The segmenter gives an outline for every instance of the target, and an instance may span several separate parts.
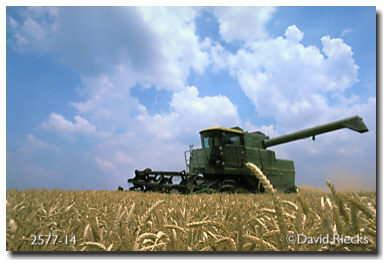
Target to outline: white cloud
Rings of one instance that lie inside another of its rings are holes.
[[[254,125],[249,121],[251,120],[247,120],[245,123],[245,131],[246,131],[250,132],[259,131],[263,133],[271,138],[276,137],[279,135],[280,135],[277,130],[276,130],[274,125],[263,125],[259,127]]]
[[[272,17],[277,8],[271,7],[228,7],[230,8],[222,7],[214,7],[213,11],[216,16],[219,23],[219,32],[224,41],[228,42],[232,42],[236,40],[245,42],[255,40],[263,39],[267,38],[266,24]]]
[[[254,105],[259,117],[271,117],[276,120],[276,125],[254,125],[248,119],[244,125],[249,131],[259,130],[269,135],[281,135],[355,115],[362,116],[370,131],[362,135],[346,129],[318,136],[315,142],[307,139],[276,146],[271,149],[276,151],[277,158],[294,160],[296,169],[296,178],[297,184],[315,184],[330,177],[336,170],[352,174],[357,173],[355,181],[371,185],[366,189],[375,189],[374,175],[376,166],[372,163],[376,153],[376,112],[375,95],[365,100],[347,91],[358,81],[358,67],[355,63],[352,50],[342,39],[325,36],[321,38],[322,50],[314,46],[306,46],[302,44],[304,34],[294,25],[287,28],[284,37],[270,38],[249,42],[235,54],[225,50],[219,43],[214,43],[211,49],[211,56],[213,60],[213,66],[216,71],[227,69],[232,77],[236,78],[246,95]]]
[[[51,152],[56,152],[60,150],[60,148],[54,144],[48,143],[40,139],[33,134],[28,134],[27,133],[26,138],[23,142],[21,147],[17,150],[16,154],[21,158],[27,158],[32,155],[32,154],[40,151]]]
[[[119,146],[113,149],[108,144],[103,144],[99,149],[100,155],[95,157],[96,162],[99,167],[100,168],[108,173],[112,176],[123,177],[127,174],[129,169],[134,169],[139,160],[132,157],[133,155],[138,153],[133,150],[129,150],[121,151]],[[102,151],[102,147],[107,148],[105,152]],[[127,141],[131,142],[131,139],[127,139]],[[108,153],[106,152],[111,151]],[[134,149],[134,144],[133,147]]]
[[[157,7],[73,7],[51,8],[31,7],[22,12],[24,19],[22,25],[13,22],[15,18],[9,17],[10,23],[13,27],[12,36],[16,48],[21,51],[32,51],[40,53],[54,53],[83,77],[97,77],[101,75],[114,75],[120,67],[130,76],[132,81],[143,85],[172,90],[179,90],[184,87],[187,78],[192,70],[201,74],[210,62],[206,51],[208,40],[200,43],[195,33],[194,19],[197,13],[196,9],[188,7],[177,8]]]
[[[70,134],[77,133],[85,135],[92,135],[96,134],[96,127],[88,122],[87,120],[78,115],[77,114],[74,118],[75,122],[70,121],[66,120],[63,116],[55,113],[51,113],[47,121],[46,121],[41,124],[42,128],[49,129],[51,129],[59,132],[60,133]]]
[[[9,16],[8,18],[7,16],[10,27],[15,29],[16,28],[19,26],[19,23],[13,18]]]
[[[47,41],[51,30],[52,25],[42,18],[38,20],[40,13],[43,17],[46,13],[48,18],[52,19],[54,15],[51,8],[39,7],[35,8],[29,8],[25,9],[30,13],[22,13],[24,16],[24,20],[19,24],[12,16],[8,16],[8,18],[12,31],[13,40],[14,42],[12,47],[18,51],[22,52],[25,51],[34,51],[40,54],[42,52],[46,52],[50,45]]]
[[[138,99],[130,95],[130,87],[135,85],[131,72],[122,68],[118,68],[118,71],[110,75],[101,75],[97,77],[83,77],[82,80],[83,85],[82,90],[82,94],[86,97],[84,101],[70,103],[75,109],[94,124],[100,133],[101,132],[114,133],[115,130],[122,128],[126,128],[131,122],[131,118],[146,111],[145,107],[139,103]]]
[[[207,51],[211,42],[206,38],[202,43],[197,39],[194,20],[198,10],[190,8],[73,8],[68,7],[49,9],[33,8],[26,10],[24,22],[29,22],[29,27],[14,26],[13,37],[20,36],[25,39],[25,43],[18,42],[20,49],[38,51],[45,53],[54,54],[80,74],[82,85],[78,90],[85,100],[71,103],[79,114],[74,117],[74,121],[69,121],[60,114],[52,113],[46,121],[41,124],[43,128],[54,130],[64,135],[110,136],[110,138],[101,138],[101,144],[96,147],[95,162],[103,169],[110,169],[122,174],[130,168],[141,166],[148,160],[159,161],[160,156],[172,152],[174,158],[170,164],[183,166],[182,155],[189,139],[196,138],[201,127],[217,123],[240,123],[236,108],[225,96],[199,97],[197,89],[184,86],[191,71],[201,74],[208,65],[210,60]],[[145,108],[135,97],[131,96],[131,88],[137,84],[145,87],[154,86],[158,89],[165,89],[174,91],[169,113],[150,115]],[[41,35],[37,38],[31,35],[34,30]],[[167,142],[164,146],[159,141],[164,138]],[[50,16],[50,21],[44,21],[45,16]],[[192,104],[192,106],[186,106],[182,103]]]
[[[342,37],[343,37],[348,34],[352,32],[354,30],[350,28],[345,28],[347,29],[343,29],[340,35]]]
[[[155,65],[159,68],[164,65],[163,69],[159,69],[161,72],[164,68],[164,73],[158,76],[159,80],[153,83],[161,88],[160,84],[176,82],[177,83],[166,87],[171,87],[176,89],[180,89],[185,86],[185,81],[189,74],[190,68],[201,74],[209,63],[209,58],[207,52],[203,50],[207,47],[208,40],[200,43],[195,33],[195,25],[194,20],[197,13],[193,8],[182,7],[170,8],[152,8],[146,7],[140,9],[144,22],[149,25],[150,29],[157,37],[161,46],[155,48],[160,50],[163,57],[164,63]]]
[[[353,58],[352,49],[342,39],[325,36],[321,39],[322,48],[302,45],[304,34],[296,25],[288,26],[284,35],[277,38],[269,38],[266,27],[276,9],[270,7],[212,8],[220,26],[219,31],[223,41],[244,44],[236,53],[231,53],[218,43],[211,44],[207,37],[202,43],[196,35],[195,20],[198,10],[191,8],[34,8],[28,8],[21,23],[9,17],[14,44],[18,51],[31,51],[54,55],[80,74],[81,84],[79,91],[84,100],[70,103],[78,113],[70,122],[62,114],[52,113],[41,126],[64,135],[85,135],[91,137],[100,137],[99,144],[90,151],[92,161],[111,176],[124,181],[130,170],[149,168],[165,170],[184,170],[183,153],[190,143],[199,146],[199,130],[211,126],[242,126],[237,107],[225,95],[202,96],[196,87],[186,84],[190,73],[202,74],[212,61],[213,70],[227,70],[238,82],[245,94],[254,105],[259,116],[273,117],[277,123],[266,125],[255,125],[247,119],[244,129],[250,131],[259,130],[272,137],[356,114],[362,115],[371,131],[367,135],[350,134],[344,131],[322,137],[315,143],[275,147],[278,157],[296,160],[297,170],[310,163],[318,171],[330,157],[337,161],[343,161],[351,151],[357,153],[366,150],[368,155],[375,154],[375,96],[365,100],[346,92],[358,79],[358,68]],[[131,89],[137,84],[146,88],[151,86],[172,91],[172,100],[168,103],[169,111],[152,115],[131,93]],[[31,134],[28,139],[35,148],[50,149],[55,148]],[[347,162],[348,166],[360,164],[355,162]],[[302,178],[302,172],[298,172],[297,177]],[[319,156],[313,161],[313,155]]]
[[[96,161],[102,169],[115,172],[117,176],[123,176],[136,169],[143,169],[148,167],[153,169],[172,170],[181,170],[185,169],[184,159],[183,155],[189,144],[194,144],[199,147],[200,146],[199,131],[207,127],[220,125],[229,126],[235,126],[241,124],[238,114],[237,107],[233,105],[227,97],[221,95],[200,97],[197,88],[192,86],[186,88],[180,92],[174,93],[170,104],[171,111],[165,114],[158,114],[152,115],[146,112],[141,112],[136,116],[129,119],[123,133],[115,134],[98,145]]]
[[[261,116],[274,116],[280,127],[284,129],[291,129],[296,125],[306,126],[319,121],[326,121],[337,117],[340,112],[331,105],[328,97],[333,97],[332,101],[339,100],[344,91],[358,81],[358,67],[355,63],[351,48],[340,39],[333,39],[328,36],[322,37],[323,53],[315,46],[305,46],[300,42],[304,34],[294,25],[288,27],[285,33],[285,37],[250,42],[250,49],[241,49],[235,54],[229,53],[218,44],[214,45],[211,52],[216,69],[227,68],[232,76],[236,78],[246,95],[256,107],[257,113]]]
[[[191,135],[195,134],[204,128],[217,125],[232,126],[241,124],[237,109],[226,96],[219,95],[217,96],[211,96],[199,97],[197,88],[192,86],[173,94],[172,100],[170,104],[172,112],[165,114],[150,115],[146,114],[138,116],[137,119],[149,133],[158,137],[171,139],[180,135]]]
[[[115,164],[109,161],[101,159],[100,157],[96,156],[95,159],[99,166],[100,167],[105,170],[111,171],[116,170],[116,168]]]
[[[62,152],[61,150],[57,145],[44,141],[33,134],[27,134],[25,138],[21,140],[21,145],[16,151],[7,151],[7,188],[25,189],[51,187],[54,181],[59,177],[59,173],[45,164],[46,162],[38,159],[43,155],[53,158]]]
[[[27,134],[27,139],[32,148],[44,149],[55,150],[59,150],[59,146],[58,148],[56,145],[45,142],[38,138],[33,134]]]
[[[289,41],[294,42],[300,42],[303,38],[303,32],[302,32],[298,29],[296,25],[291,25],[293,26],[289,26],[285,32],[286,39]]]
[[[199,145],[199,131],[207,127],[219,125],[234,126],[241,124],[237,108],[226,96],[221,95],[200,97],[197,87],[189,86],[184,88],[180,91],[173,93],[171,102],[166,104],[170,107],[170,112],[159,114],[149,114],[144,106],[130,94],[126,86],[129,82],[124,81],[123,73],[111,76],[102,76],[95,78],[83,79],[86,101],[72,104],[88,120],[77,115],[74,122],[66,120],[63,116],[54,113],[41,125],[45,128],[68,134],[75,133],[97,136],[110,136],[100,139],[100,143],[95,150],[95,161],[100,168],[106,171],[111,171],[117,176],[124,176],[130,169],[134,170],[149,167],[155,168],[183,170],[185,168],[183,156],[183,152],[191,144]],[[104,135],[104,132],[110,132],[110,134]],[[93,121],[93,126],[89,121]]]

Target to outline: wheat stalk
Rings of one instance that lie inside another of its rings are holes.
[[[246,166],[254,172],[256,177],[263,185],[266,190],[274,194],[276,193],[276,191],[273,187],[269,180],[267,178],[262,172],[255,164],[248,162],[247,164],[246,162]],[[260,182],[259,185],[260,187]]]
[[[106,246],[98,242],[85,242],[80,245],[82,246],[92,246],[100,248],[105,251],[106,251],[110,251],[112,247],[110,244],[110,249],[108,250],[108,248],[104,247]]]
[[[167,195],[163,194],[134,192],[122,193],[103,191],[54,191],[40,190],[22,191],[8,190],[6,200],[6,249],[16,251],[110,251],[114,250],[123,251],[207,251],[225,250],[234,251],[282,251],[295,250],[314,251],[318,250],[339,251],[376,251],[376,210],[375,193],[361,193],[351,194],[337,193],[334,188],[334,194],[342,199],[343,208],[350,222],[345,224],[339,212],[339,205],[334,196],[304,191],[298,194],[276,194],[275,190],[270,190],[262,183],[268,193],[260,194]],[[314,236],[337,233],[351,236],[354,232],[366,236],[369,241],[367,245],[339,245],[335,243],[328,245],[287,245],[284,234],[301,233]],[[75,235],[78,241],[76,245],[55,245],[31,246],[31,235],[46,234],[50,231],[54,234],[71,236]]]
[[[202,221],[189,223],[188,222],[187,227],[197,227],[201,226],[210,225],[215,226],[223,230],[223,231],[227,231],[224,225],[219,222],[215,221],[209,221],[205,220],[207,221]]]
[[[285,238],[287,234],[288,227],[287,225],[284,217],[285,213],[284,209],[279,198],[276,194],[276,190],[275,190],[270,182],[267,178],[257,166],[252,163],[246,163],[246,166],[253,171],[258,179],[260,180],[267,191],[271,192],[273,199],[274,206],[278,224],[280,231],[280,235],[279,242],[281,246],[285,249],[287,248],[287,242],[286,244]]]

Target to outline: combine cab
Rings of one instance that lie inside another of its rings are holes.
[[[245,132],[239,127],[230,128],[216,127],[208,128],[200,131],[202,149],[191,149],[185,152],[185,159],[187,171],[176,172],[144,170],[140,171],[136,170],[134,178],[128,180],[131,190],[167,192],[173,192],[186,194],[197,193],[230,192],[236,193],[241,192],[257,193],[265,190],[253,173],[244,165],[248,162],[253,163],[260,168],[270,181],[273,186],[280,192],[296,192],[294,163],[290,160],[276,159],[274,151],[266,149],[269,147],[309,137],[315,139],[317,135],[336,130],[346,128],[362,133],[369,131],[360,116],[355,116],[345,119],[271,139],[261,132]]]

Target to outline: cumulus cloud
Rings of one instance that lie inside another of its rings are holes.
[[[356,181],[371,185],[367,189],[375,189],[372,173],[375,173],[375,166],[369,163],[361,163],[371,161],[376,152],[375,136],[376,132],[376,102],[375,95],[362,100],[359,96],[347,92],[351,87],[359,81],[358,74],[359,68],[354,61],[352,49],[343,39],[326,36],[321,38],[321,47],[307,46],[302,43],[305,34],[295,24],[286,28],[284,36],[254,40],[245,43],[245,46],[234,53],[228,51],[220,43],[213,43],[211,50],[211,56],[213,60],[213,67],[216,71],[227,70],[232,77],[236,79],[245,94],[255,107],[257,114],[261,117],[273,117],[277,123],[268,125],[255,125],[249,119],[245,123],[245,127],[250,131],[258,130],[272,136],[290,133],[306,128],[330,122],[354,115],[362,116],[370,131],[362,135],[345,129],[319,136],[315,142],[308,139],[272,147],[276,152],[278,158],[291,159],[295,161],[297,184],[318,184],[318,180],[324,180],[331,177],[335,170],[352,173],[360,172],[356,177]]]
[[[23,9],[21,21],[8,16],[12,46],[18,51],[53,55],[80,75],[81,84],[78,90],[82,99],[69,103],[77,113],[72,121],[57,113],[51,113],[41,127],[64,135],[98,137],[99,143],[89,151],[90,161],[110,176],[109,184],[123,182],[130,171],[148,167],[164,170],[182,170],[184,166],[183,151],[191,144],[199,145],[199,130],[215,125],[240,126],[249,131],[259,130],[272,137],[334,120],[351,115],[359,114],[364,117],[371,132],[363,137],[342,130],[335,138],[323,137],[313,145],[289,145],[276,147],[278,157],[296,160],[296,169],[301,169],[314,155],[318,156],[317,164],[310,162],[316,170],[325,168],[322,164],[330,154],[339,162],[351,151],[358,153],[365,149],[372,155],[375,148],[375,96],[366,100],[347,92],[358,80],[358,67],[354,61],[352,49],[342,38],[321,37],[321,47],[303,45],[304,32],[295,25],[288,26],[283,35],[272,39],[267,32],[267,24],[275,14],[275,8],[239,7],[227,8],[217,7],[211,9],[219,24],[219,33],[224,42],[240,44],[241,49],[234,53],[228,51],[222,43],[213,43],[206,37],[202,43],[196,34],[195,18],[198,14],[198,8],[136,7],[124,8],[74,7],[48,8],[34,7]],[[227,70],[232,77],[237,80],[242,90],[253,105],[259,117],[272,117],[276,124],[257,125],[248,119],[242,124],[237,107],[225,95],[201,96],[197,87],[187,83],[190,73],[201,74],[210,66],[217,72]],[[168,90],[172,98],[167,104],[170,110],[153,115],[132,94],[132,88],[137,85],[147,89],[151,87]],[[53,146],[31,134],[26,137],[35,148],[54,150]],[[351,166],[360,163],[355,161],[347,164]]]
[[[302,32],[298,29],[296,25],[292,25],[287,28],[285,34],[287,40],[293,42],[300,42],[303,38],[303,32]]]
[[[30,147],[41,149],[58,150],[60,148],[55,145],[50,143],[48,143],[38,138],[33,134],[27,134],[26,139],[27,137],[28,143],[32,146]]]
[[[220,125],[229,126],[233,126],[241,124],[237,108],[227,97],[221,95],[200,97],[197,87],[189,86],[179,92],[174,93],[170,105],[171,111],[165,114],[158,114],[152,115],[145,111],[140,111],[137,115],[130,119],[122,133],[112,135],[103,142],[98,145],[96,161],[102,169],[114,171],[119,177],[130,170],[148,168],[174,170],[183,170],[185,167],[183,154],[190,144],[200,145],[199,131],[207,127]]]
[[[79,74],[82,83],[78,90],[84,100],[70,103],[77,112],[72,121],[57,113],[51,113],[46,121],[41,124],[42,128],[56,131],[64,135],[101,136],[101,145],[96,147],[95,161],[103,169],[126,169],[135,165],[133,158],[134,151],[151,155],[158,145],[162,153],[172,150],[172,146],[180,147],[176,151],[182,157],[184,146],[181,146],[183,139],[190,139],[203,125],[222,122],[240,123],[237,110],[225,96],[199,97],[197,89],[186,86],[186,81],[191,71],[201,74],[210,63],[208,52],[210,42],[207,38],[201,43],[196,34],[195,20],[197,9],[184,7],[180,8],[171,8],[161,7],[155,8],[77,7],[45,8],[26,8],[22,13],[22,22],[18,24],[12,16],[7,17],[12,28],[11,40],[19,52],[38,52],[42,54],[53,54]],[[137,98],[131,96],[131,89],[137,84],[146,88],[152,87],[174,91],[169,114],[150,115]],[[164,148],[156,142],[162,138],[169,141]],[[194,109],[183,106],[182,102],[190,103],[193,99]],[[208,104],[212,107],[210,113],[204,111]],[[206,117],[209,113],[211,117],[204,120],[198,117]],[[147,137],[157,141],[146,141]],[[180,131],[185,135],[179,137]]]
[[[268,37],[268,34],[266,30],[266,24],[272,17],[277,8],[271,7],[233,7],[229,8],[223,7],[214,7],[213,11],[219,23],[219,32],[223,40],[227,42],[240,41],[248,42],[254,40],[264,39]]]
[[[181,134],[185,135],[194,134],[200,130],[207,127],[219,125],[231,126],[240,125],[240,120],[237,108],[227,97],[222,95],[199,97],[198,89],[192,86],[173,94],[170,106],[173,111],[167,114],[148,115],[150,114],[139,115],[137,118],[138,122],[144,126],[152,135],[171,139],[180,135]]]
[[[332,106],[329,99],[339,101],[346,99],[340,96],[348,88],[358,81],[358,67],[355,63],[351,47],[344,43],[342,39],[326,37],[321,38],[322,46],[322,52],[316,46],[304,46],[301,42],[304,34],[294,25],[287,28],[284,37],[271,38],[255,42],[251,42],[250,49],[241,49],[235,54],[228,52],[219,44],[214,45],[211,52],[214,63],[216,69],[227,69],[232,76],[237,79],[246,96],[251,100],[260,116],[274,116],[283,129],[293,129],[292,126],[297,125],[306,126],[319,121],[325,121],[335,118],[341,112]],[[349,106],[343,106],[345,110]]]
[[[65,119],[62,115],[54,113],[51,113],[47,121],[46,121],[41,124],[42,128],[46,129],[50,129],[60,132],[58,133],[63,133],[67,134],[69,133],[74,134],[72,133],[77,133],[85,135],[94,135],[96,132],[96,127],[88,122],[87,120],[78,115],[77,114],[74,118],[75,122],[69,121]]]
[[[85,100],[77,102],[72,102],[71,104],[76,110],[90,121],[92,121],[99,131],[114,133],[120,127],[125,127],[131,122],[130,118],[146,111],[145,107],[139,103],[138,99],[131,96],[129,86],[134,86],[135,82],[132,78],[131,74],[119,67],[118,71],[110,75],[103,74],[96,77],[82,77],[82,90]]]
[[[24,19],[20,26],[11,15],[7,18],[13,30],[11,40],[18,51],[30,51],[55,54],[63,61],[84,77],[95,77],[105,74],[111,74],[117,72],[119,68],[125,66],[124,70],[135,81],[143,85],[173,90],[178,90],[183,87],[191,70],[201,73],[209,63],[208,53],[204,51],[207,47],[207,41],[200,43],[195,33],[194,18],[197,14],[195,9],[186,7],[180,8],[93,7],[71,7],[51,8],[31,7],[22,12]]]
[[[245,131],[251,132],[258,131],[259,131],[265,134],[271,138],[276,137],[281,134],[276,130],[276,129],[274,125],[265,125],[259,126],[261,127],[252,124],[249,119],[245,122]]]

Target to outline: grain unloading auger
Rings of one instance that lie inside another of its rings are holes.
[[[281,192],[296,192],[294,163],[290,160],[276,159],[274,151],[266,149],[269,147],[309,137],[315,140],[315,136],[339,129],[346,128],[362,133],[367,132],[367,128],[361,117],[356,116],[299,131],[271,139],[262,132],[245,132],[239,127],[228,128],[218,127],[208,128],[200,131],[202,149],[191,149],[185,152],[185,159],[187,171],[176,172],[168,171],[153,171],[149,168],[142,171],[135,170],[135,178],[128,179],[128,183],[131,185],[130,190],[167,192],[179,192],[184,194],[222,192],[264,192],[263,187],[255,176],[244,164],[251,162],[261,169],[276,189]]]

